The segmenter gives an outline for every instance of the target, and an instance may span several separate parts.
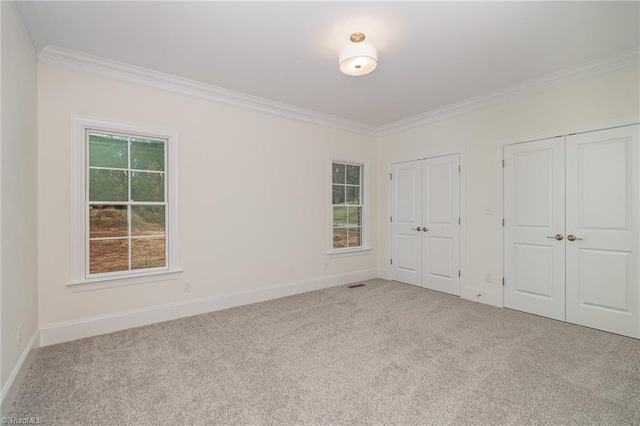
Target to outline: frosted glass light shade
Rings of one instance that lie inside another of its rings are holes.
[[[340,71],[347,75],[354,76],[360,76],[365,75],[375,70],[377,66],[377,51],[375,47],[369,43],[365,42],[359,42],[357,43],[351,43],[345,46],[341,51],[339,55],[339,65]]]

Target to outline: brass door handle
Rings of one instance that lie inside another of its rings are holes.
[[[583,238],[576,237],[575,235],[571,234],[567,236],[567,239],[570,241],[583,240]]]
[[[563,236],[561,233],[559,233],[553,236],[548,236],[545,238],[551,238],[555,239],[559,241],[563,240],[564,237]]]
[[[421,230],[421,227],[419,226],[415,228],[414,229],[414,230],[419,231]]]
[[[424,227],[423,226],[422,231],[425,232],[429,231],[429,228]]]

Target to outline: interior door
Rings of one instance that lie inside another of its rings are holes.
[[[640,337],[638,257],[639,228],[639,139],[640,125],[568,136],[566,142],[567,164],[566,176],[567,192],[567,217],[566,228],[568,236],[566,244],[567,266],[567,321],[633,337]]]
[[[459,219],[460,215],[459,174],[459,154],[422,160],[423,195],[422,200],[423,262],[423,272],[422,283],[423,287],[460,296],[460,252]]]
[[[422,267],[422,233],[420,225],[421,217],[421,194],[422,190],[421,167],[420,160],[392,165],[392,256],[391,262],[392,279],[406,283],[417,285],[421,285]]]
[[[564,169],[565,165],[563,137],[506,146],[504,150],[504,217],[505,221],[504,238],[504,302],[506,307],[561,320],[565,320],[565,259],[564,238],[565,212]]]

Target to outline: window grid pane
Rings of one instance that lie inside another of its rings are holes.
[[[346,164],[334,163],[332,165],[332,182],[338,184],[345,184],[346,182]]]
[[[128,164],[128,155],[127,138],[105,134],[89,133],[89,140],[90,151],[89,160],[89,166],[94,167],[116,168],[126,169]]]
[[[334,162],[332,165],[332,177],[333,245],[333,249],[342,249],[358,247],[362,247],[362,212],[363,208],[362,201],[362,165],[338,163]]]
[[[90,274],[97,274],[113,272],[117,272],[128,269],[128,264],[129,238],[119,238],[121,239],[99,240],[90,240],[90,257],[89,270]]]
[[[155,238],[131,238],[131,269],[145,269],[159,267],[163,267],[165,264],[165,237]]]
[[[356,185],[360,185],[361,170],[361,166],[353,165],[346,165],[346,183],[349,184]]]
[[[129,174],[127,170],[89,168],[89,201],[115,202],[120,201],[127,201],[128,197],[128,184]]]
[[[89,178],[87,184],[88,246],[87,255],[89,275],[116,273],[152,268],[166,268],[168,251],[166,237],[167,214],[165,170],[166,158],[166,141],[151,140],[119,135],[111,135],[88,132]],[[139,200],[135,200],[134,195],[138,196]]]
[[[101,238],[124,237],[128,237],[128,206],[124,205],[98,205],[89,205],[90,234],[90,238]]]
[[[164,143],[165,142],[132,138],[131,141],[131,168],[136,170],[155,171],[164,171],[165,164],[164,153]]]

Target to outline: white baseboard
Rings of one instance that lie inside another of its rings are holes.
[[[502,294],[489,290],[477,287],[467,286],[461,289],[460,297],[469,300],[499,307],[503,307]],[[386,268],[377,268],[377,277],[386,280],[391,280],[390,271]]]
[[[40,326],[40,346],[46,346],[137,327],[206,313],[215,311],[274,299],[375,278],[378,273],[378,269],[370,269],[343,274],[327,276],[319,278],[243,291],[222,294],[210,297],[145,308],[141,309],[61,323]]]
[[[503,307],[502,293],[500,293],[485,289],[476,287],[471,287],[467,286],[462,289],[461,294],[461,298],[491,305],[499,307]]]
[[[389,280],[390,280],[390,275],[388,269],[384,268],[378,268],[377,273],[377,277],[382,279]]]
[[[0,415],[3,419],[7,417],[19,390],[24,381],[29,368],[34,358],[39,345],[40,337],[40,333],[38,328],[36,328],[14,368],[0,394]]]
[[[487,304],[499,307],[503,307],[502,294],[497,292],[477,287],[468,286],[462,288],[460,296],[462,298],[473,301]],[[391,280],[390,271],[386,268],[378,268],[377,273],[377,277],[382,279]]]

